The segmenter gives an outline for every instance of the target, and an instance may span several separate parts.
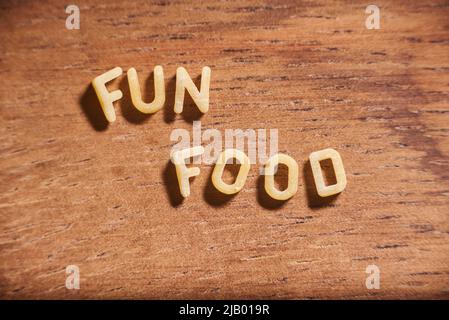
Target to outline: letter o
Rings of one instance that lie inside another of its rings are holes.
[[[227,149],[221,152],[217,160],[212,176],[212,182],[216,189],[225,194],[231,195],[236,193],[240,191],[243,187],[246,181],[248,173],[250,169],[250,161],[247,155],[243,152],[239,150],[235,149]],[[225,183],[222,179],[223,172],[228,160],[233,158],[237,159],[240,164],[240,169],[234,183],[230,184]]]
[[[269,158],[265,166],[265,178],[264,176],[265,183],[264,183],[267,194],[274,199],[279,200],[286,200],[290,198],[297,192],[298,186],[298,165],[296,161],[291,157],[287,155],[279,153]],[[286,189],[282,191],[278,190],[275,186],[274,179],[275,169],[279,163],[285,164],[288,168],[288,185]]]

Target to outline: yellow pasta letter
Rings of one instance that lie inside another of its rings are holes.
[[[116,90],[111,92],[108,91],[105,85],[108,82],[118,77],[122,74],[122,70],[119,66],[115,68],[110,70],[95,78],[92,82],[94,88],[106,118],[110,122],[114,122],[116,119],[115,110],[114,112],[113,102],[122,98],[123,94],[120,90]]]
[[[149,114],[154,113],[160,110],[163,106],[165,102],[165,94],[164,75],[162,66],[157,65],[154,69],[154,80],[155,96],[154,100],[150,103],[146,103],[142,101],[142,97],[137,73],[134,68],[130,68],[127,72],[128,79],[131,96],[133,104],[137,109],[143,113]]]
[[[189,178],[195,176],[199,175],[200,171],[198,167],[187,168],[185,163],[185,159],[186,159],[200,155],[204,153],[204,148],[201,146],[196,146],[194,147],[177,151],[172,154],[172,161],[175,166],[179,184],[181,194],[184,198],[190,196],[190,189]]]
[[[279,200],[286,200],[290,198],[297,192],[298,186],[298,164],[294,159],[287,155],[279,153],[269,158],[265,166],[265,189],[268,194],[274,199]],[[285,164],[288,168],[288,185],[286,189],[282,191],[275,188],[274,177],[276,169],[279,163]]]
[[[219,155],[212,175],[212,182],[216,189],[225,194],[231,195],[236,193],[240,191],[243,187],[246,181],[248,173],[250,169],[250,160],[247,155],[243,152],[239,150],[235,149],[226,149]],[[240,169],[234,183],[230,185],[226,183],[222,180],[222,175],[225,167],[229,159],[233,159],[231,158],[236,158],[240,164]]]
[[[340,154],[334,149],[328,148],[320,151],[312,152],[309,157],[311,167],[315,183],[319,196],[324,197],[330,196],[342,192],[345,188],[347,183],[346,178],[345,172]],[[327,159],[331,159],[333,166],[335,174],[336,180],[336,184],[327,186],[325,184],[320,163],[319,162]]]
[[[209,108],[209,90],[211,73],[211,69],[207,66],[202,69],[200,92],[197,88],[190,77],[185,68],[181,67],[178,68],[176,74],[176,88],[175,95],[174,112],[178,114],[183,111],[184,98],[185,90],[187,90],[195,103],[199,109],[202,113],[206,113]]]

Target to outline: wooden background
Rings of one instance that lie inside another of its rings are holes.
[[[366,30],[365,23],[367,2],[343,1],[158,1],[73,1],[81,10],[81,30],[66,30],[66,2],[55,1],[1,1],[0,8],[0,177],[0,297],[5,299],[28,298],[266,298],[270,299],[289,298],[449,298],[449,1],[375,1],[381,9],[381,30]],[[183,65],[195,79],[206,64],[212,68],[210,111],[201,118],[203,128],[279,129],[279,149],[297,159],[300,169],[299,189],[295,197],[282,205],[271,202],[260,188],[258,166],[253,164],[245,188],[232,199],[221,197],[210,184],[211,166],[201,165],[201,174],[192,183],[192,196],[180,203],[174,169],[169,165],[170,133],[175,127],[191,130],[192,120],[199,117],[192,110],[175,117],[172,111],[176,68]],[[165,108],[152,116],[144,116],[131,106],[126,75],[108,85],[109,90],[121,88],[124,98],[116,103],[117,121],[108,126],[90,84],[94,77],[114,67],[137,68],[147,102],[153,98],[152,70],[157,63],[164,67],[168,98]],[[348,186],[340,196],[324,201],[315,195],[307,161],[310,152],[330,147],[340,151],[347,172]],[[81,290],[65,289],[65,266],[73,264],[80,267]],[[365,267],[375,263],[381,270],[381,290],[367,290]]]

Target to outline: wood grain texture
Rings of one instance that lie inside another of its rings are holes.
[[[365,2],[345,1],[155,1],[74,1],[81,9],[81,30],[66,30],[65,2],[55,1],[2,1],[0,5],[0,117],[0,297],[5,299],[28,298],[269,298],[359,298],[449,298],[449,1],[375,1],[381,9],[381,30],[365,29]],[[169,165],[170,133],[174,128],[191,129],[194,111],[175,117],[172,111],[176,68],[182,65],[196,78],[205,64],[212,68],[210,111],[201,118],[203,128],[279,128],[279,149],[297,160],[301,170],[298,194],[281,206],[272,204],[260,189],[259,167],[253,164],[244,190],[231,199],[222,199],[210,185],[211,166],[201,165],[201,173],[192,184],[192,196],[180,203],[174,169]],[[146,102],[153,98],[151,71],[157,63],[164,67],[168,100],[163,110],[149,117],[132,108],[126,75],[108,85],[110,89],[121,88],[125,97],[116,103],[117,121],[108,126],[90,84],[94,77],[114,67],[136,68],[145,85],[143,92]],[[307,158],[310,153],[328,147],[336,148],[343,158],[349,182],[342,195],[325,202],[317,198],[313,190]],[[71,264],[80,266],[81,290],[65,289],[65,267]],[[381,290],[367,290],[365,267],[376,263],[381,271]]]

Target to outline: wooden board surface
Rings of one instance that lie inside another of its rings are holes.
[[[0,296],[5,299],[28,298],[344,298],[449,298],[449,3],[445,1],[376,1],[381,10],[381,30],[365,29],[365,2],[347,1],[189,1],[74,1],[81,10],[81,30],[65,29],[65,3],[54,1],[2,1],[0,5],[0,178]],[[262,192],[258,165],[253,165],[244,189],[230,200],[218,195],[210,182],[211,166],[200,165],[201,173],[192,183],[192,196],[180,203],[174,168],[169,164],[170,132],[177,127],[190,130],[197,115],[191,111],[175,117],[172,111],[176,68],[183,65],[195,79],[206,65],[211,67],[210,111],[201,118],[203,129],[270,128],[279,129],[279,149],[296,159],[300,168],[299,190],[295,197],[281,205],[274,204]],[[90,84],[93,78],[116,66],[138,69],[146,101],[153,96],[151,73],[157,63],[164,67],[168,98],[164,110],[147,117],[132,108],[126,75],[108,85],[109,90],[120,88],[125,96],[115,104],[118,121],[108,126]],[[348,182],[345,192],[326,202],[315,196],[307,159],[311,152],[329,147],[339,151],[344,161]],[[381,289],[369,291],[365,285],[367,265],[376,264],[381,270]],[[67,265],[79,265],[81,279],[80,290],[65,289]]]

